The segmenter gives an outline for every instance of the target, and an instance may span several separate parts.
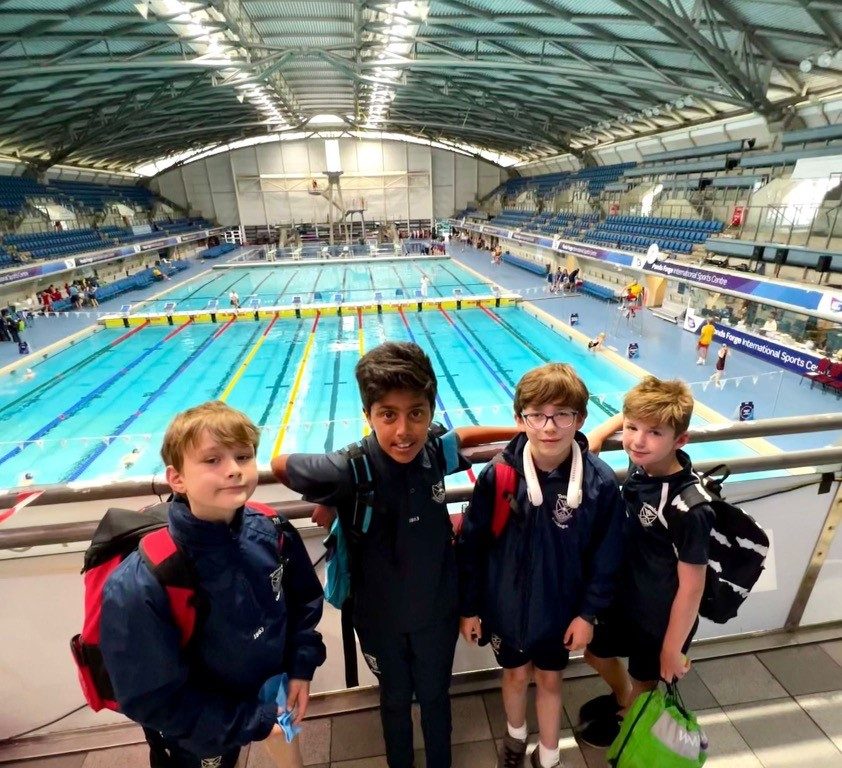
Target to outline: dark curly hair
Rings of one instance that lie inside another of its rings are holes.
[[[373,404],[384,397],[389,391],[402,390],[422,394],[429,402],[432,412],[435,408],[435,400],[437,392],[437,380],[429,357],[417,344],[408,342],[387,342],[374,348],[361,357],[356,366],[355,373],[365,413],[369,413]]]

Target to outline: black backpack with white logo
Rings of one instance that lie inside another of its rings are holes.
[[[711,533],[705,587],[699,611],[701,616],[713,622],[723,624],[734,617],[763,572],[770,542],[767,535],[756,521],[744,511],[721,497],[721,486],[731,472],[723,464],[703,474],[696,473],[698,482],[682,489],[669,503],[667,518],[685,513],[694,507],[705,503],[714,510],[716,518]],[[717,473],[721,473],[721,477],[712,477]]]

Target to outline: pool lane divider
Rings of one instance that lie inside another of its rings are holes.
[[[250,351],[221,394],[218,399],[225,402],[251,362],[265,341],[268,335],[278,318],[277,312]]]
[[[476,358],[506,393],[513,402],[514,398],[514,392],[511,388],[492,367],[460,327],[458,327],[454,321],[443,308],[440,311],[447,321],[474,354]]]
[[[466,402],[462,396],[446,365],[443,357],[435,344],[429,334],[427,334],[434,353],[440,364],[447,380],[460,402],[466,407],[466,411],[471,412],[467,407]],[[448,429],[453,431],[454,427],[441,398],[437,390],[436,397],[437,404]],[[415,336],[402,309],[399,312],[408,334],[412,342],[418,344]],[[467,468],[466,473],[472,483],[476,483],[476,475],[472,468]]]
[[[274,442],[271,456],[274,457],[280,453],[280,449],[289,424],[293,409],[313,345],[316,331],[321,316],[319,311],[317,311],[298,369],[295,376],[291,393],[283,414],[280,427]]]
[[[133,328],[73,365],[23,394],[19,397],[0,408],[0,415],[7,419],[9,410],[22,403],[35,399],[61,382],[69,375],[79,370],[100,357],[137,332],[149,325],[149,319],[142,324]],[[13,415],[18,411],[12,411]]]
[[[358,327],[358,338],[359,354],[361,358],[365,353],[363,318],[362,310],[359,306],[357,309]],[[364,419],[363,426],[363,435],[366,436],[369,434],[370,430],[367,420]]]
[[[539,350],[520,333],[507,322],[483,306],[481,309],[494,320],[511,334],[515,339],[539,358],[545,362],[551,362],[551,359]],[[597,408],[602,411],[610,418],[618,413],[618,409],[606,402],[601,397],[591,393],[588,400]]]
[[[169,386],[194,362],[201,356],[204,352],[233,322],[233,318],[215,333],[209,336],[159,385],[151,396],[144,401],[138,408],[130,414],[113,430],[111,435],[105,437],[74,465],[69,474],[63,478],[62,482],[71,482],[77,480],[81,475],[108,447],[111,442],[118,437],[148,409],[150,405],[166,394]],[[157,346],[164,344],[162,340]]]
[[[297,344],[301,330],[303,326],[303,321],[299,319],[292,339],[287,346],[287,350],[280,370],[274,379],[262,413],[256,423],[262,429],[266,426],[266,422],[274,406],[275,399],[282,386]]]
[[[68,409],[54,418],[27,438],[21,441],[22,444],[32,443],[44,437],[57,426],[89,405],[101,394],[105,392],[110,386],[128,373],[161,347],[169,336],[151,346],[141,354],[77,401]],[[0,465],[22,452],[23,446],[18,446],[0,457]]]

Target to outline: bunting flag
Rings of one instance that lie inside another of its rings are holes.
[[[0,523],[2,523],[13,515],[38,498],[45,492],[42,490],[22,491],[16,495],[14,505],[4,510],[0,510]]]
[[[706,381],[702,382],[702,390],[706,392],[710,383],[709,379],[708,381]]]

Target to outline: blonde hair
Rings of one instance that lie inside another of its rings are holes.
[[[514,399],[514,412],[519,416],[527,405],[541,406],[555,403],[574,408],[582,417],[586,417],[589,394],[587,387],[571,366],[560,363],[550,363],[528,371],[517,384]]]
[[[647,376],[626,394],[623,404],[623,416],[658,424],[666,424],[674,429],[676,437],[688,431],[694,405],[694,401],[690,388],[682,380],[661,380],[653,376]]]
[[[186,451],[197,444],[202,434],[206,431],[227,448],[242,445],[251,445],[256,452],[259,442],[260,431],[245,414],[219,401],[210,401],[180,413],[175,417],[168,427],[161,446],[161,456],[165,464],[181,471]]]

